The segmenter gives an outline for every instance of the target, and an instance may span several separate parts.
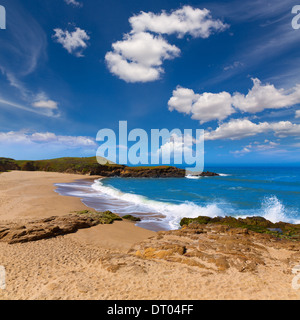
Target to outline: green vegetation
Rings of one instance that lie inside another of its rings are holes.
[[[0,158],[0,171],[4,172],[10,170],[35,171],[62,172],[69,173],[92,174],[95,172],[96,176],[100,168],[104,168],[107,170],[114,170],[117,168],[123,168],[123,166],[116,165],[111,162],[107,162],[104,166],[98,164],[96,157],[83,158],[69,157],[61,158],[46,160],[39,160],[35,161],[25,160],[16,160],[8,158]]]
[[[23,170],[28,171],[42,171],[59,172],[78,173],[87,174],[96,169],[100,166],[97,161],[96,157],[84,158],[67,157],[65,158],[61,158],[48,160],[28,161],[20,160],[22,161],[16,161],[17,165]]]
[[[77,214],[82,215],[89,216],[94,219],[97,220],[98,220],[99,224],[111,224],[115,221],[122,221],[123,219],[119,216],[115,214],[110,211],[100,212],[93,212],[89,210],[85,210],[76,212]]]
[[[123,219],[128,220],[135,222],[137,222],[141,221],[141,219],[137,217],[135,217],[131,215],[126,215],[122,217]]]
[[[192,223],[203,224],[214,224],[225,225],[234,228],[245,228],[254,232],[261,233],[270,234],[280,238],[284,238],[294,240],[300,240],[300,225],[296,225],[282,222],[274,223],[271,222],[262,217],[248,217],[244,219],[240,218],[237,219],[232,217],[220,217],[212,218],[204,216],[200,216],[196,218],[183,218],[180,223],[181,226],[187,226]]]
[[[93,175],[111,177],[109,176],[132,177],[185,177],[185,171],[172,166],[136,167],[129,167],[124,165],[120,165],[110,162],[103,158],[104,165],[99,164],[96,157],[87,157],[83,158],[69,157],[64,158],[60,158],[47,160],[39,160],[35,161],[25,160],[17,160],[6,158],[0,158],[0,171],[4,172],[10,170],[35,171],[41,171],[78,174]]]
[[[15,160],[14,159],[6,158],[1,158],[0,156],[0,172],[5,172],[11,170],[18,170],[18,165],[17,165]]]

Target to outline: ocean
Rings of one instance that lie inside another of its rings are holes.
[[[178,229],[180,220],[184,217],[190,217],[207,216],[211,217],[222,216],[245,217],[250,216],[261,216],[273,222],[283,221],[293,223],[300,223],[300,167],[216,167],[212,167],[207,170],[219,173],[219,177],[202,177],[197,179],[185,178],[107,178],[96,180],[79,180],[75,182],[66,184],[56,184],[58,194],[79,197],[84,204],[99,211],[109,210],[121,215],[129,214],[142,218],[141,222],[137,223],[138,226],[154,231]]]

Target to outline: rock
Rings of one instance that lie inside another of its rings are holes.
[[[82,211],[77,213],[59,217],[56,216],[40,220],[30,221],[24,225],[20,225],[11,223],[4,226],[0,226],[0,241],[9,243],[10,244],[21,243],[46,239],[75,232],[80,229],[89,228],[99,224],[109,224],[116,220],[121,220],[123,219],[109,211],[101,213],[101,212]]]
[[[199,175],[203,177],[220,176],[219,175],[219,174],[213,172],[205,171],[207,172],[203,172]]]
[[[271,248],[278,250],[284,249],[295,251],[295,256],[286,257],[286,260],[280,260],[280,264],[288,266],[299,261],[300,243],[285,239],[276,240],[272,234],[263,234],[252,231],[246,228],[236,227],[237,223],[237,219],[231,218],[226,219],[226,222],[235,222],[233,227],[221,224],[213,223],[210,221],[221,222],[226,218],[213,218],[204,217],[204,221],[210,223],[202,224],[194,222],[178,230],[160,232],[158,237],[153,237],[142,242],[134,245],[128,253],[134,256],[146,260],[163,260],[170,263],[179,263],[191,267],[209,270],[215,272],[226,272],[230,269],[234,269],[240,272],[248,272],[255,273],[259,266],[274,266],[274,250],[268,250]],[[254,219],[255,223],[261,219]],[[267,221],[261,220],[264,225]]]
[[[269,221],[262,217],[248,217],[243,219],[239,218],[237,219],[233,217],[220,217],[212,218],[204,216],[200,216],[196,218],[183,218],[180,223],[181,227],[187,226],[191,229],[197,228],[196,225],[199,225],[200,230],[203,225],[214,226],[216,233],[224,232],[224,227],[230,228],[230,235],[238,234],[242,234],[246,235],[250,232],[256,232],[262,234],[267,234],[272,235],[275,237],[283,239],[300,240],[300,225],[293,224],[281,222],[277,223],[273,223]],[[219,226],[217,230],[216,228],[217,224]],[[223,225],[223,228],[219,227]]]
[[[141,221],[141,219],[137,217],[135,217],[131,215],[126,215],[122,217],[123,219],[135,222],[137,222]]]

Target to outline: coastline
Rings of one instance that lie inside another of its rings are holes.
[[[198,264],[195,257],[182,256],[180,252],[181,242],[187,241],[187,248],[194,241],[194,249],[199,247],[202,243],[227,246],[222,253],[223,260],[213,258],[217,262],[216,266],[224,267],[226,255],[233,236],[214,231],[210,234],[201,233],[202,240],[195,239],[195,233],[185,234],[168,232],[156,233],[135,226],[133,222],[117,221],[110,225],[100,225],[87,229],[80,230],[75,233],[44,240],[10,245],[0,241],[0,264],[6,268],[6,290],[0,290],[0,299],[23,299],[27,300],[38,299],[54,300],[61,299],[173,299],[191,299],[300,299],[300,292],[291,288],[293,264],[300,259],[298,248],[289,245],[283,246],[265,239],[254,238],[252,247],[250,238],[243,234],[238,234],[239,242],[245,246],[242,250],[250,248],[251,258],[256,267],[248,271],[239,270],[231,266],[223,269],[217,268],[210,262]],[[86,206],[76,197],[61,196],[54,192],[54,183],[66,183],[81,179],[87,179],[87,176],[41,172],[9,172],[0,175],[0,221],[20,221],[67,215],[72,211],[85,210]],[[209,252],[203,247],[203,255]]]
[[[84,175],[46,172],[39,172],[13,171],[6,173],[2,173],[0,177],[0,196],[1,200],[0,207],[0,221],[12,221],[14,222],[28,220],[48,218],[52,216],[63,216],[78,211],[86,210],[95,211],[95,210],[82,203],[81,199],[78,197],[59,195],[55,190],[56,188],[55,183],[69,183],[75,180],[85,180],[90,179]],[[99,242],[103,237],[103,232],[108,243],[110,238],[115,242],[114,237],[118,238],[121,243],[127,243],[127,249],[134,243],[154,234],[153,232],[137,227],[132,223],[127,221],[124,221],[110,225],[100,225],[93,228],[96,232],[92,229],[80,230],[79,233],[84,235],[90,232],[94,234],[93,239]],[[128,234],[124,239],[120,239],[120,234],[123,227],[127,230]],[[97,230],[102,230],[99,233],[100,240],[96,239]],[[95,176],[95,179],[101,177]]]

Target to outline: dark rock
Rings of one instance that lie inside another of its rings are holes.
[[[180,223],[181,226],[191,226],[191,228],[195,228],[192,226],[196,224],[203,225],[211,225],[215,224],[220,225],[225,225],[231,228],[239,229],[241,231],[236,231],[237,232],[247,234],[247,232],[242,230],[250,230],[254,232],[273,235],[277,237],[296,240],[300,240],[300,225],[297,225],[283,222],[273,223],[269,221],[262,217],[248,217],[244,219],[240,218],[237,219],[233,217],[219,217],[213,218],[202,216],[195,218],[183,218]],[[235,231],[230,231],[232,233]]]
[[[203,172],[199,175],[203,177],[206,176],[210,177],[211,176],[219,176],[219,174],[213,172],[205,171],[207,172]]]
[[[135,222],[137,222],[141,221],[141,219],[137,217],[135,217],[131,215],[126,215],[122,217],[123,219],[128,220]]]

